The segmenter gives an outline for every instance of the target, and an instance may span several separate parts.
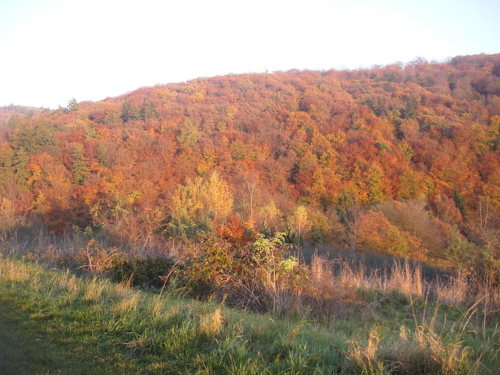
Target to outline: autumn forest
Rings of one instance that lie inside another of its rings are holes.
[[[406,257],[455,263],[464,261],[462,252],[492,251],[497,245],[499,209],[500,59],[499,54],[458,57],[441,64],[422,61],[355,71],[290,71],[281,73],[226,76],[140,89],[125,95],[95,103],[71,101],[66,108],[29,115],[11,109],[0,129],[0,193],[3,232],[21,226],[43,225],[53,233],[73,231],[102,232],[118,241],[139,242],[176,237],[191,238],[203,230],[239,238],[252,233],[286,232],[287,240],[301,244],[326,244],[336,247],[351,247]]]
[[[493,374],[498,365],[498,322],[500,299],[500,55],[458,56],[441,63],[422,60],[356,70],[302,71],[230,75],[144,88],[97,102],[73,100],[56,110],[13,105],[0,108],[0,297],[0,353],[12,353],[13,366],[66,373],[120,373],[201,373],[450,374]],[[37,337],[46,337],[48,346],[28,353]],[[8,366],[0,354],[0,373]]]

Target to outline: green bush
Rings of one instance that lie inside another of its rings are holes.
[[[447,258],[454,263],[455,267],[460,271],[464,273],[468,276],[469,280],[483,285],[496,286],[500,284],[500,260],[495,249],[488,247],[481,248],[468,241],[465,237],[461,235],[456,226],[451,234],[448,244],[447,251]]]
[[[296,258],[287,254],[287,248],[284,233],[278,233],[270,238],[258,233],[255,240],[244,245],[235,245],[214,236],[208,236],[202,243],[202,251],[192,257],[181,271],[177,273],[177,279],[189,287],[192,293],[198,297],[214,296],[236,306],[261,310],[276,310],[280,296],[293,294],[300,287],[299,279],[305,275]]]

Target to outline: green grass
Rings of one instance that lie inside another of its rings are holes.
[[[400,328],[403,324],[411,331],[415,328],[414,315],[420,315],[425,308],[422,302],[409,306],[407,299],[397,295],[383,295],[365,292],[360,298],[364,301],[349,317],[335,318],[327,324],[316,324],[303,317],[277,318],[270,315],[249,313],[228,308],[215,303],[204,303],[166,295],[162,296],[132,289],[109,281],[87,277],[77,277],[67,272],[46,269],[42,265],[0,257],[0,374],[272,374],[335,374],[372,373],[364,368],[390,357],[383,352],[398,345]],[[458,358],[462,360],[465,370],[447,373],[472,373],[477,366],[477,351],[482,349],[484,358],[480,373],[492,374],[497,364],[494,352],[498,347],[498,336],[489,329],[486,333],[490,341],[482,337],[478,327],[473,326],[474,334],[461,334]],[[366,344],[369,334],[374,329],[385,339],[376,358],[369,358]],[[446,352],[448,347],[445,338],[441,344]],[[442,321],[443,327],[454,323]],[[462,342],[470,343],[471,347],[467,349]]]

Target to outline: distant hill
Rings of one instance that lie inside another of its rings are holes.
[[[128,94],[98,102],[71,103],[67,108],[22,118],[0,141],[0,183],[10,187],[0,191],[16,208],[44,222],[55,231],[64,231],[76,226],[106,228],[121,238],[137,238],[150,235],[171,236],[179,229],[214,228],[223,223],[238,222],[248,230],[288,232],[289,237],[312,243],[326,242],[340,247],[355,243],[357,247],[400,254],[443,254],[453,237],[482,246],[497,237],[500,203],[500,54],[456,57],[445,63],[419,61],[351,71],[292,71],[269,74],[245,74],[198,79],[183,83],[142,88]],[[199,176],[198,187],[209,189],[211,200],[227,202],[228,210],[189,193],[189,180]],[[222,181],[220,190],[211,190],[210,177],[215,170]],[[3,117],[23,111],[5,108]],[[19,192],[13,194],[13,181]],[[178,205],[187,207],[183,214]]]
[[[22,106],[18,105],[10,105],[6,106],[0,107],[0,125],[7,123],[10,118],[15,115],[20,116],[31,116],[39,114],[43,112],[48,110],[47,109],[35,107]]]

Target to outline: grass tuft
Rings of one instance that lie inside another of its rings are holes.
[[[224,318],[220,308],[216,308],[214,312],[202,315],[201,315],[200,319],[199,328],[202,333],[210,337],[214,337],[218,335],[221,331],[223,327],[224,323]]]

